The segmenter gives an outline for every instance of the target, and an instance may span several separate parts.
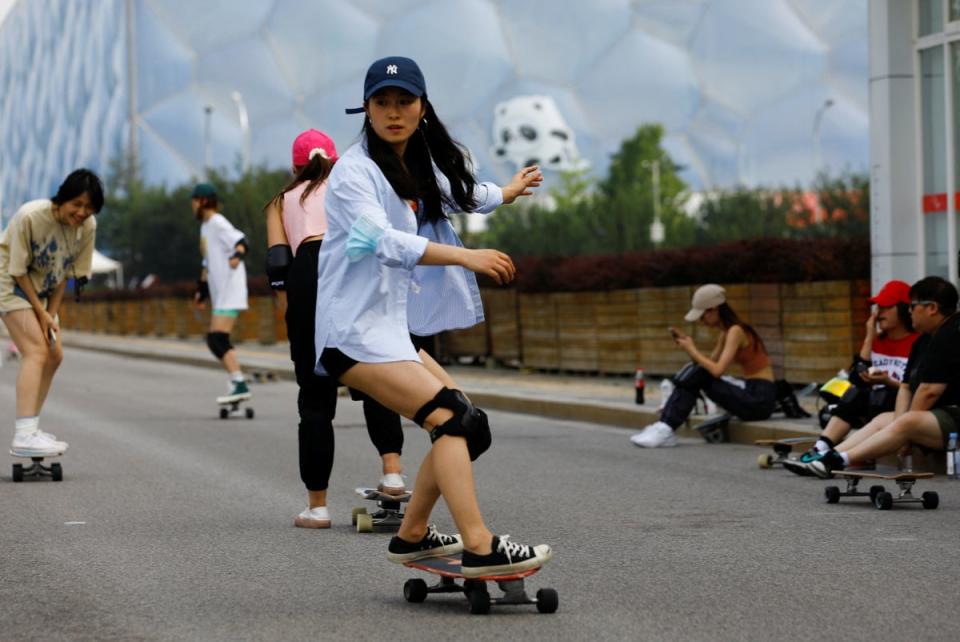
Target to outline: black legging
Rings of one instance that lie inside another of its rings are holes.
[[[761,379],[727,380],[713,377],[710,373],[700,366],[696,366],[684,379],[682,375],[678,376],[675,389],[666,403],[661,413],[661,420],[675,430],[687,419],[694,407],[701,391],[718,405],[744,421],[768,419],[775,408],[776,388],[772,381]]]
[[[287,308],[285,318],[298,387],[298,408],[300,419],[298,432],[300,476],[308,491],[320,491],[327,489],[333,464],[335,443],[332,423],[336,413],[338,383],[332,377],[315,375],[316,357],[314,341],[318,254],[322,240],[304,242],[300,245],[286,280]],[[368,397],[364,402],[364,413],[370,438],[381,455],[388,453],[401,453],[403,437],[399,416]]]

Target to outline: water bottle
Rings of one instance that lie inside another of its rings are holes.
[[[946,470],[947,478],[952,479],[958,479],[957,460],[957,445],[958,437],[957,433],[950,433],[948,438],[946,458]]]
[[[660,384],[660,403],[657,411],[662,411],[674,390],[674,386],[672,382],[669,378],[664,378]]]

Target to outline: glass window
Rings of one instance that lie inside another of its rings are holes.
[[[923,36],[944,31],[943,14],[943,0],[919,0],[918,23],[918,35]],[[952,3],[956,0],[951,0]]]
[[[960,20],[960,0],[950,0],[949,11],[949,18],[950,22]]]
[[[941,46],[920,51],[921,85],[922,156],[923,168],[923,208],[926,245],[926,274],[947,277],[946,195],[947,189],[946,164],[946,142],[944,52]]]

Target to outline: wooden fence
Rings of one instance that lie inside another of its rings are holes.
[[[702,325],[683,322],[695,286],[684,286],[600,292],[536,294],[489,288],[482,292],[487,321],[468,330],[446,333],[441,343],[444,356],[492,359],[512,365],[544,370],[631,375],[637,367],[651,374],[673,374],[688,358],[672,342],[666,327],[673,325],[692,335],[702,350],[710,351],[716,336]],[[770,353],[776,374],[793,382],[823,381],[847,365],[862,341],[867,314],[868,283],[864,281],[834,281],[797,284],[754,284],[726,285],[730,305],[758,330]],[[127,335],[199,337],[207,332],[209,312],[194,314],[185,299],[155,299],[66,303],[60,319],[64,328]],[[236,342],[253,341],[268,344],[287,340],[283,315],[276,297],[251,297],[249,309],[241,313],[233,337]]]

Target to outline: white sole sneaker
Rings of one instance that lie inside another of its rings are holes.
[[[503,565],[470,567],[461,567],[461,573],[464,578],[470,578],[504,576],[508,576],[539,568],[551,559],[553,554],[550,546],[545,544],[532,546],[535,556],[521,562]]]

